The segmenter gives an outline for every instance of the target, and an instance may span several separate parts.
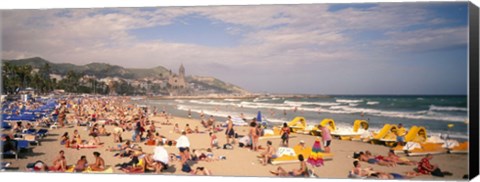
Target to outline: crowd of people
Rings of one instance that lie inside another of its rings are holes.
[[[226,119],[224,127],[213,116],[205,117],[204,113],[200,114],[199,123],[194,124],[188,123],[182,127],[177,123],[171,123],[172,116],[164,107],[161,113],[157,113],[157,107],[150,108],[138,107],[131,103],[124,97],[95,98],[65,98],[59,101],[59,105],[54,111],[57,116],[56,128],[63,128],[74,127],[73,133],[65,132],[59,137],[59,143],[66,148],[79,150],[85,148],[94,148],[93,160],[87,160],[87,156],[82,155],[75,164],[68,165],[64,150],[60,150],[50,166],[42,162],[37,162],[31,166],[43,166],[39,169],[59,172],[71,170],[75,172],[90,171],[103,171],[114,165],[117,169],[127,173],[141,173],[146,172],[161,173],[170,169],[174,162],[180,167],[176,168],[187,174],[206,175],[212,175],[212,171],[203,166],[199,166],[199,162],[215,162],[221,160],[227,160],[225,156],[215,156],[214,149],[232,149],[237,143],[240,148],[246,148],[258,154],[260,164],[267,165],[277,158],[277,149],[270,140],[263,143],[260,139],[265,133],[265,126],[253,119],[249,120],[245,135],[241,136],[230,115]],[[440,170],[438,166],[430,164],[433,155],[428,155],[419,162],[397,156],[393,151],[389,151],[387,155],[374,155],[368,150],[354,154],[354,167],[349,175],[356,177],[373,177],[383,179],[404,179],[414,177],[421,174],[428,174],[436,176],[452,175],[450,172]],[[277,176],[297,176],[308,177],[310,173],[307,165],[307,161],[301,153],[298,157],[299,167],[288,171],[281,166],[269,172]],[[417,171],[402,174],[374,171],[372,167],[362,168],[361,162],[376,165],[392,167],[399,165],[408,165],[417,166]],[[331,153],[332,137],[330,131],[327,126],[319,125],[318,128],[321,132],[321,153]],[[193,134],[208,135],[208,149],[191,148],[188,136]],[[289,147],[292,129],[285,123],[283,123],[278,137],[281,141],[279,147]],[[128,162],[113,164],[106,164],[100,153],[100,147],[107,152],[114,152],[115,157],[128,159]],[[20,122],[15,124],[11,132],[27,130],[46,122],[51,125],[56,125],[52,122],[41,119],[33,124],[28,123],[24,125]],[[398,144],[403,145],[405,140],[406,130],[400,123],[396,131]],[[3,146],[4,150],[14,148],[10,142],[12,136],[7,136]],[[179,150],[169,154],[164,147],[175,147]],[[171,128],[171,133],[161,133],[159,129],[163,127]],[[144,151],[142,145],[155,147],[152,151]],[[302,149],[306,148],[304,140],[300,140],[298,146]],[[113,141],[114,146],[104,146],[107,141]],[[81,136],[81,129],[87,130],[87,135]],[[225,143],[220,144],[219,139],[225,137]],[[179,134],[178,139],[172,139],[173,134]],[[193,118],[191,111],[187,111],[189,118]],[[152,119],[152,115],[160,119],[156,121]]]

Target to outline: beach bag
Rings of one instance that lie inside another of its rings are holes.
[[[182,165],[182,170],[181,168],[182,171],[187,173],[191,172],[191,167],[186,163]]]
[[[230,144],[224,144],[223,149],[233,149],[233,146]]]
[[[438,168],[435,169],[435,170],[431,172],[431,175],[434,176],[440,177],[444,177],[444,175],[442,171]]]

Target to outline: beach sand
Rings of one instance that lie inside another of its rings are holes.
[[[117,164],[129,161],[129,158],[122,158],[114,157],[115,152],[106,151],[107,147],[118,145],[113,140],[112,136],[104,136],[100,137],[104,144],[102,148],[90,149],[75,149],[65,148],[59,141],[60,136],[65,132],[72,134],[74,129],[78,129],[83,139],[90,139],[85,127],[72,127],[68,128],[54,129],[49,131],[49,135],[42,140],[41,146],[33,146],[32,152],[25,152],[21,154],[21,158],[17,160],[8,158],[3,159],[7,162],[12,162],[12,167],[19,167],[19,171],[26,171],[25,166],[29,163],[41,160],[51,165],[53,160],[60,150],[64,150],[68,165],[75,164],[78,159],[83,155],[87,156],[87,160],[91,163],[94,161],[93,152],[96,151],[100,152],[107,165],[113,166]],[[210,162],[199,161],[201,162],[191,163],[192,169],[200,166],[205,167],[211,171],[214,176],[246,176],[275,177],[268,172],[277,168],[275,165],[261,165],[256,156],[260,153],[241,148],[235,145],[233,150],[216,149],[212,150],[216,157],[221,156],[226,156],[226,160],[222,160]],[[314,173],[320,178],[347,178],[348,172],[353,168],[352,164],[354,160],[351,157],[355,151],[361,151],[368,150],[375,154],[386,155],[389,149],[385,146],[353,141],[343,141],[334,139],[331,146],[331,150],[334,155],[333,160],[324,162],[325,166],[314,168]],[[435,156],[430,163],[439,165],[441,169],[452,172],[454,176],[448,176],[443,178],[426,175],[421,175],[413,179],[447,180],[455,179],[460,181],[464,175],[468,173],[468,155],[462,154],[441,154]],[[201,134],[187,134],[191,144],[191,149],[209,148],[209,140],[208,132]],[[169,139],[176,139],[181,135],[173,132],[173,125],[160,125],[159,123],[165,120],[159,117],[151,117],[150,119],[156,121],[157,131]],[[377,171],[402,173],[412,171],[417,166],[410,166],[384,167],[377,165],[372,165],[361,162],[363,167],[371,166]],[[192,129],[198,126],[202,132],[203,128],[198,120],[178,117],[174,117],[170,122],[179,124],[181,130],[184,128],[185,124],[189,123]],[[315,140],[314,136],[298,134],[291,134],[290,147],[298,144],[300,140],[304,140],[307,146],[312,146]],[[162,174],[168,175],[190,175],[181,171],[181,166],[180,162],[170,162],[174,166]],[[220,146],[226,142],[224,132],[216,132]],[[146,146],[142,143],[139,143],[145,153],[153,153],[154,146]],[[236,132],[242,135],[247,134],[248,127],[235,127]],[[298,168],[299,164],[295,164],[279,165],[288,170]],[[179,154],[178,148],[166,146],[167,152]],[[277,149],[280,145],[281,139],[269,139]],[[131,139],[132,132],[123,132],[123,139]],[[418,161],[423,157],[408,157],[409,159]],[[267,139],[260,140],[260,145],[265,146]],[[111,132],[114,127],[106,125],[107,131]],[[115,174],[124,172],[114,169]]]

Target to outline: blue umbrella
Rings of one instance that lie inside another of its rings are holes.
[[[256,120],[257,118],[257,122],[262,122],[262,118],[261,111],[258,111],[257,116]]]

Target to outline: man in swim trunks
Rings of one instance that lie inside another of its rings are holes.
[[[261,162],[263,165],[267,165],[268,162],[273,159],[277,158],[276,153],[275,155],[276,151],[275,149],[272,145],[272,143],[271,141],[267,141],[267,148],[264,152],[260,154],[261,160]]]
[[[226,143],[229,144],[230,144],[230,139],[234,138],[234,134],[235,134],[233,127],[233,121],[231,120],[231,116],[228,116],[227,127],[225,134],[226,134]]]

